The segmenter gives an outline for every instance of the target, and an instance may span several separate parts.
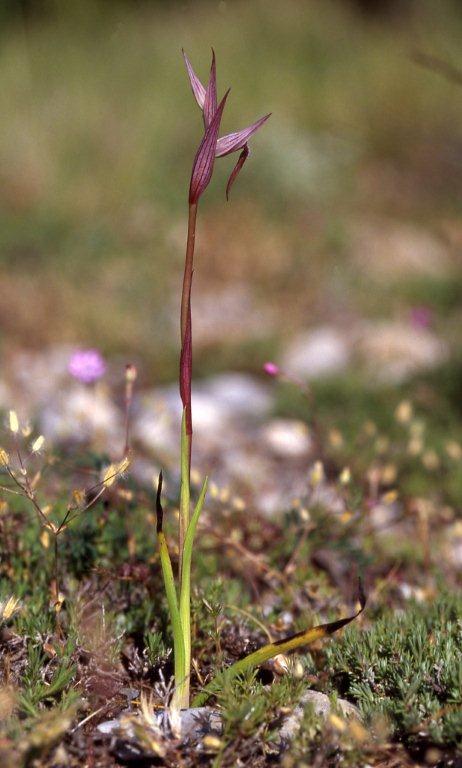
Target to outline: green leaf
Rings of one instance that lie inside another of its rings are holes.
[[[182,706],[187,675],[185,663],[185,651],[182,626],[180,616],[174,576],[166,538],[162,530],[163,522],[163,511],[161,503],[162,479],[162,471],[159,476],[156,502],[157,524],[157,541],[170,619],[172,627],[174,647],[174,663],[175,693],[173,699],[173,705]]]
[[[203,483],[200,494],[186,532],[183,551],[183,560],[180,591],[180,616],[182,625],[185,651],[185,667],[188,678],[187,684],[188,694],[188,698],[187,707],[189,704],[189,680],[191,656],[190,600],[191,584],[190,578],[193,547],[197,525],[204,503],[207,489],[208,479],[207,476]]]

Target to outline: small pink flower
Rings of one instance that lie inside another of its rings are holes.
[[[74,378],[84,383],[91,383],[101,378],[106,373],[106,363],[100,352],[97,349],[75,350],[70,359],[68,365],[68,371]]]
[[[264,372],[270,376],[274,377],[278,376],[280,372],[280,368],[273,362],[266,362],[263,366],[263,368]]]
[[[431,308],[423,305],[412,307],[410,311],[410,320],[412,325],[416,328],[428,328],[431,324],[433,318],[433,314]]]

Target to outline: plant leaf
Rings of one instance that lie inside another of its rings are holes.
[[[279,654],[284,654],[297,648],[311,644],[317,640],[330,636],[357,618],[364,611],[366,600],[360,581],[359,586],[359,609],[351,616],[332,622],[315,626],[278,641],[266,645],[238,661],[222,672],[207,685],[194,699],[192,706],[200,706],[216,691],[220,689],[223,676],[231,679],[243,672],[260,665]]]
[[[179,604],[180,616],[183,633],[185,652],[185,666],[186,674],[189,676],[191,660],[191,634],[190,619],[191,565],[195,533],[197,525],[204,503],[207,487],[208,479],[205,478],[203,485],[188,526],[184,542],[183,550],[181,580]],[[189,677],[186,682],[187,693],[189,698]]]
[[[157,541],[168,607],[172,628],[174,647],[174,672],[176,688],[173,701],[181,701],[186,678],[184,642],[174,577],[167,542],[163,530],[163,511],[161,499],[163,476],[161,471],[159,476],[156,499],[157,533]]]

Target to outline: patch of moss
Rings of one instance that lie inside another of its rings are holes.
[[[412,606],[404,613],[384,616],[365,632],[354,626],[346,632],[341,641],[329,644],[326,650],[331,679],[339,692],[356,701],[367,721],[383,715],[389,722],[394,735],[412,746],[424,741],[440,745],[452,745],[462,749],[462,595],[442,595],[429,604]]]

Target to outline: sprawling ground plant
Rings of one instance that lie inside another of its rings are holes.
[[[127,415],[126,444],[122,460],[104,466],[101,472],[95,472],[92,476],[92,483],[84,489],[74,489],[68,502],[62,510],[58,503],[43,502],[40,491],[40,484],[47,470],[57,463],[56,457],[45,452],[45,439],[43,435],[33,436],[29,425],[20,423],[16,411],[10,409],[8,417],[8,428],[11,445],[8,450],[0,447],[0,490],[7,494],[23,498],[34,511],[41,529],[40,541],[47,550],[52,543],[53,561],[53,578],[50,587],[51,602],[57,615],[60,611],[63,599],[60,589],[60,572],[59,541],[75,520],[95,506],[109,488],[122,476],[129,466],[129,424]],[[79,352],[80,364],[74,355],[70,362],[80,373],[79,378],[83,381],[91,381],[93,361],[84,360]],[[127,387],[132,386],[133,375],[131,365],[126,373]]]
[[[191,399],[192,377],[192,332],[191,297],[194,266],[195,239],[198,204],[212,178],[215,158],[240,151],[239,157],[230,175],[226,189],[227,196],[249,154],[248,140],[266,121],[270,115],[265,115],[246,128],[219,138],[220,125],[229,90],[218,104],[215,55],[213,51],[209,82],[205,88],[194,71],[188,57],[183,53],[193,94],[202,112],[204,124],[204,133],[194,160],[190,182],[188,227],[181,307],[181,344],[179,385],[183,409],[181,433],[181,482],[180,497],[178,586],[176,583],[163,526],[162,491],[162,473],[159,477],[156,506],[158,546],[173,634],[175,690],[172,703],[175,707],[184,708],[189,707],[190,695],[191,641],[190,597],[191,593],[191,565],[195,533],[206,495],[207,483],[206,477],[191,516],[190,476],[193,432]],[[359,610],[354,615],[338,621],[308,629],[280,641],[268,644],[233,665],[217,676],[194,700],[195,705],[201,704],[222,685],[224,677],[228,679],[265,662],[277,655],[307,644],[333,633],[350,622],[364,609],[364,598],[361,591]]]
[[[385,718],[395,736],[414,746],[424,742],[445,745],[460,745],[462,730],[462,652],[461,647],[462,631],[461,624],[462,600],[460,594],[443,594],[430,606],[416,604],[400,615],[385,615],[367,631],[359,633],[356,628],[349,630],[337,645],[327,648],[327,658],[332,680],[339,691],[356,701],[366,718],[372,722],[380,716]]]

